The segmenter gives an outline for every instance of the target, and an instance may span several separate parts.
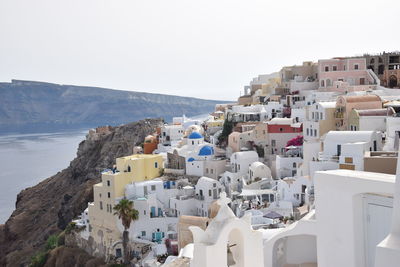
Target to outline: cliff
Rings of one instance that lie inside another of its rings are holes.
[[[24,190],[17,196],[16,209],[6,223],[0,226],[0,266],[17,266],[26,265],[35,251],[42,248],[48,237],[63,230],[69,222],[83,211],[86,207],[88,202],[93,201],[93,193],[92,188],[94,184],[100,182],[101,171],[115,164],[115,158],[131,154],[134,146],[143,142],[144,138],[162,124],[162,119],[148,119],[112,128],[111,132],[95,140],[86,140],[81,142],[77,152],[77,156],[66,169],[47,179],[35,186]]]
[[[41,132],[75,128],[88,128],[103,125],[118,125],[146,118],[162,117],[169,122],[173,116],[192,116],[211,112],[217,103],[224,102],[186,97],[107,89],[101,88],[53,84],[40,82],[14,80],[10,83],[0,83],[0,132],[16,132],[37,131]]]

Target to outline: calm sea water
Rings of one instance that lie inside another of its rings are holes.
[[[70,162],[75,158],[77,150],[79,144],[85,137],[87,130],[78,130],[74,131],[55,133],[26,134],[12,135],[0,135],[0,180],[1,184],[0,189],[0,224],[5,222],[15,208],[16,195],[23,189],[35,185],[39,182],[55,174],[68,166]]]

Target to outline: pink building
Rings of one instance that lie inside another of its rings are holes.
[[[374,73],[366,68],[366,58],[332,58],[334,59],[318,60],[318,66],[319,88],[322,89],[328,89],[334,87],[335,82],[346,82],[350,86],[358,86],[378,84],[379,79],[377,77]]]

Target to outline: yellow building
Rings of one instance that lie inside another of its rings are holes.
[[[206,125],[208,128],[213,127],[223,127],[224,121],[225,120],[209,120],[211,121],[208,121],[207,120]]]
[[[89,215],[91,234],[97,244],[101,244],[109,249],[114,250],[110,247],[121,238],[121,234],[117,227],[117,217],[113,215],[113,208],[120,198],[124,198],[125,187],[128,183],[150,180],[161,176],[164,165],[163,159],[161,155],[155,155],[138,154],[116,159],[117,172],[107,171],[102,173],[101,182],[94,185],[93,189],[94,193],[94,202],[89,204]]]

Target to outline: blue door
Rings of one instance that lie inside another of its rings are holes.
[[[151,207],[151,214],[150,212],[151,218],[153,217],[156,217],[156,208],[155,207]]]

